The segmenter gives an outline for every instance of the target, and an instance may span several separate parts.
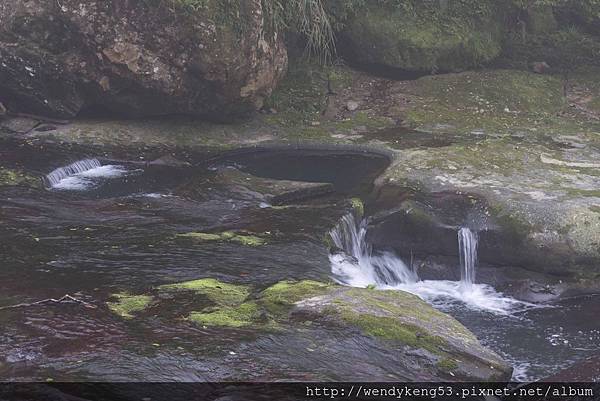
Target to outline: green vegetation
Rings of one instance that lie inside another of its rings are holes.
[[[219,326],[235,328],[250,326],[254,324],[256,320],[260,318],[260,311],[256,303],[251,302],[247,302],[236,306],[229,307],[225,307],[212,311],[192,312],[189,316],[189,320],[200,325],[213,326]]]
[[[107,302],[107,306],[111,311],[124,318],[129,319],[134,317],[134,313],[142,311],[148,307],[152,301],[152,297],[148,295],[132,295],[125,292],[114,294],[110,297],[117,299],[115,302]]]
[[[554,129],[566,128],[567,124],[574,124],[563,118],[559,114],[566,104],[563,94],[563,85],[561,79],[555,76],[543,75],[513,70],[492,70],[486,71],[423,77],[410,85],[409,92],[415,96],[414,105],[407,111],[407,120],[412,126],[420,127],[441,124],[451,126],[460,132],[469,132],[476,129],[482,129],[496,132],[519,128],[543,128],[550,127]]]
[[[162,291],[189,291],[206,296],[210,300],[216,304],[222,306],[235,306],[240,304],[247,298],[250,293],[249,287],[244,285],[225,283],[212,278],[203,278],[179,283],[162,285],[157,288]]]
[[[446,357],[440,360],[436,365],[440,370],[447,372],[451,372],[457,369],[459,367],[458,366],[457,362],[453,359]]]
[[[351,198],[350,201],[353,209],[357,216],[360,218],[364,217],[365,210],[363,201],[359,198]]]
[[[361,329],[365,334],[385,340],[394,341],[416,348],[421,348],[438,355],[445,353],[446,341],[440,337],[430,335],[424,330],[416,326],[400,322],[397,318],[357,313],[346,310],[342,310],[340,315],[343,320]]]
[[[303,280],[301,281],[281,281],[275,284],[261,292],[260,297],[261,302],[270,313],[277,315],[285,314],[288,310],[292,308],[296,302],[309,298],[327,293],[331,288],[330,284],[309,280]]]

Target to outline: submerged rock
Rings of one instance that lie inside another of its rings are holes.
[[[154,297],[147,295],[132,295],[123,291],[122,293],[113,294],[111,298],[115,298],[115,302],[107,302],[107,305],[110,310],[116,314],[124,318],[129,319],[133,318],[135,313],[142,311],[149,307]]]
[[[284,205],[296,202],[299,202],[329,194],[334,191],[334,186],[330,183],[322,182],[309,182],[266,178],[246,173],[232,167],[227,167],[219,170],[215,178],[218,183],[221,183],[229,186],[230,190],[246,198],[254,199],[273,205]]]
[[[278,32],[271,31],[260,1],[236,2],[238,9],[229,13],[216,2],[203,2],[199,9],[188,8],[184,2],[81,2],[66,0],[59,3],[44,1],[8,1],[0,5],[0,89],[3,101],[10,110],[63,118],[73,117],[85,109],[137,116],[177,113],[221,119],[260,108],[286,68],[287,54]]]
[[[177,238],[185,238],[203,241],[229,241],[238,243],[242,245],[255,247],[267,244],[267,240],[259,236],[241,232],[225,231],[220,233],[213,233],[193,232],[177,234]]]

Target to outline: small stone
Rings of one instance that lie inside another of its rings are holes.
[[[536,73],[541,74],[547,71],[551,67],[544,61],[540,62],[536,62],[532,63],[532,70]]]
[[[355,101],[351,100],[347,102],[346,107],[348,111],[354,111],[358,109],[359,105],[359,103]]]
[[[7,114],[7,110],[5,106],[0,102],[0,116],[3,116]]]

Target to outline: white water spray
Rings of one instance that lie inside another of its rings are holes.
[[[113,178],[121,176],[128,172],[123,166],[113,165],[102,165],[98,159],[84,159],[62,167],[58,168],[49,173],[46,177],[46,182],[49,187],[53,189],[70,190],[84,190],[94,186],[95,180],[103,178]]]
[[[380,289],[397,289],[412,293],[441,309],[447,309],[459,305],[465,305],[471,308],[499,314],[508,314],[533,307],[533,305],[515,300],[495,291],[491,286],[483,284],[475,284],[475,271],[477,259],[477,234],[466,228],[460,229],[458,234],[461,257],[461,281],[435,280],[420,280],[416,272],[410,268],[396,255],[390,252],[374,253],[366,240],[367,229],[365,219],[357,224],[353,215],[348,213],[329,234],[339,251],[330,255],[331,268],[335,280],[342,284],[358,287],[373,285]]]

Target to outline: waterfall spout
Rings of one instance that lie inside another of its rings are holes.
[[[461,282],[465,285],[472,285],[475,281],[477,258],[478,237],[477,233],[472,231],[469,228],[463,227],[458,230],[458,238],[461,273]]]

